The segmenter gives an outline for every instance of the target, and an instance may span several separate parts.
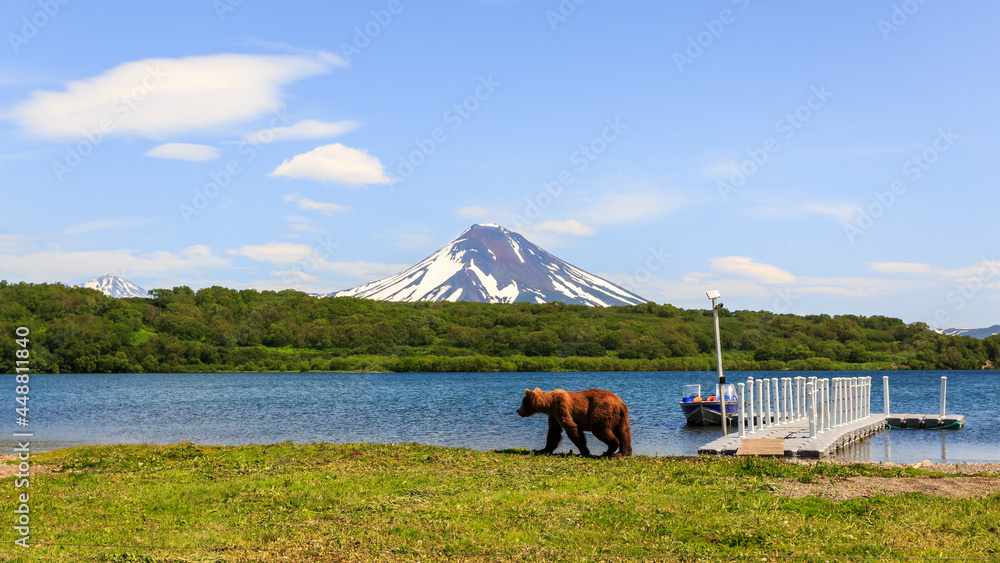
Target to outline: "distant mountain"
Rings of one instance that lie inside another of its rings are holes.
[[[520,235],[497,224],[478,224],[472,226],[451,242],[427,258],[402,273],[330,295],[390,301],[468,301],[493,303],[530,302],[542,303],[555,301],[596,306],[639,304],[647,300],[617,285],[580,269],[552,255]]]
[[[120,277],[110,274],[106,274],[95,279],[86,282],[83,286],[88,288],[95,289],[111,297],[118,298],[134,297],[147,298],[152,298],[146,290]]]
[[[998,334],[1000,334],[1000,324],[985,328],[954,328],[938,330],[939,333],[954,336],[971,336],[975,338],[982,339]]]

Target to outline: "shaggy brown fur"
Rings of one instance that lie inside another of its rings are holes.
[[[630,425],[627,406],[615,393],[600,389],[571,392],[560,389],[548,392],[536,387],[534,391],[526,389],[522,404],[517,412],[522,418],[541,413],[549,416],[549,428],[545,447],[535,453],[552,453],[561,441],[563,429],[584,456],[591,456],[583,432],[588,431],[609,447],[603,456],[627,456],[632,454]]]

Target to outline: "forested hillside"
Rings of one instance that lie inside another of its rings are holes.
[[[291,290],[276,292],[210,287],[196,292],[186,287],[152,291],[153,299],[112,299],[94,290],[51,284],[0,283],[0,348],[5,373],[14,373],[16,327],[28,327],[31,369],[41,372],[337,371],[382,371],[715,370],[712,318],[710,310],[686,310],[654,303],[604,308],[560,304],[392,303],[346,298],[317,298]],[[905,324],[898,319],[879,316],[779,315],[767,312],[721,310],[721,328],[725,370],[928,369],[975,369],[1000,365],[1000,335],[985,340],[939,335],[921,323]]]

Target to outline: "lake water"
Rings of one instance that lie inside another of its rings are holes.
[[[647,372],[590,373],[411,373],[393,374],[309,373],[32,375],[29,416],[33,451],[89,444],[136,443],[166,444],[180,441],[227,445],[282,442],[411,442],[478,449],[541,448],[544,444],[548,418],[541,414],[524,420],[515,413],[527,388],[580,390],[595,387],[613,390],[629,405],[635,455],[696,455],[698,447],[721,435],[721,428],[687,427],[678,405],[682,386],[694,382],[709,390],[716,380],[715,373]],[[889,375],[892,412],[938,413],[941,375],[948,376],[948,413],[965,415],[966,427],[959,430],[891,430],[882,432],[832,459],[913,463],[925,460],[951,462],[1000,462],[1000,390],[995,372],[894,371],[890,372],[729,372],[726,380],[735,383],[754,377],[793,377],[798,375],[826,377],[873,376],[873,411],[882,412],[882,375]],[[0,452],[11,453],[16,445],[11,433],[23,430],[14,425],[16,403],[0,425]],[[588,434],[592,452],[602,453],[605,446]],[[4,376],[13,402],[14,375]],[[576,450],[565,437],[558,451]]]

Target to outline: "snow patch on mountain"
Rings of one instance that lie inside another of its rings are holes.
[[[127,280],[109,273],[94,279],[90,280],[82,286],[100,291],[106,295],[115,298],[127,298],[131,297],[146,298],[152,298],[146,290]]]
[[[985,328],[960,328],[938,329],[933,329],[938,333],[951,336],[971,336],[980,339],[984,339],[994,335],[1000,334],[1000,325],[995,325]]]

